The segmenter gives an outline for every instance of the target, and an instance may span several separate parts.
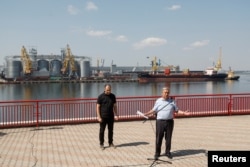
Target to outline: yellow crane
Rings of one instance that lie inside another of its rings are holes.
[[[215,70],[219,71],[220,70],[222,69],[222,59],[221,61],[222,57],[222,49],[220,46],[219,58],[216,65],[215,66]]]
[[[158,64],[157,59],[155,55],[153,59],[151,62],[152,70],[152,74],[156,74],[160,65],[160,59]],[[147,58],[149,58],[148,56]]]
[[[61,70],[62,74],[65,75],[67,74],[67,69],[70,68],[71,72],[71,74],[76,72],[76,69],[74,57],[71,52],[71,50],[69,46],[70,45],[67,45],[66,50],[65,57],[63,61],[62,69]]]
[[[27,75],[31,74],[32,64],[32,63],[28,54],[25,47],[23,46],[21,50],[21,60],[23,64],[23,71],[25,75]]]
[[[155,56],[152,62],[152,69],[153,73],[156,73],[158,69],[158,65],[156,56]]]

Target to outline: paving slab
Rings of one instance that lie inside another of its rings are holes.
[[[0,167],[73,167],[93,166],[100,167],[145,167],[149,166],[192,167],[207,167],[207,151],[212,150],[218,150],[222,151],[227,150],[231,151],[242,150],[250,150],[250,115],[241,115],[239,116],[202,117],[194,118],[181,118],[175,119],[175,124],[172,141],[172,151],[173,159],[168,159],[167,157],[161,156],[159,161],[148,160],[148,158],[153,158],[155,146],[155,120],[123,122],[115,122],[114,133],[114,143],[117,147],[116,149],[108,147],[107,138],[107,128],[105,134],[105,149],[101,150],[99,146],[98,136],[99,128],[99,124],[95,123],[72,125],[33,127],[4,129],[0,129]],[[162,150],[166,149],[163,141]]]

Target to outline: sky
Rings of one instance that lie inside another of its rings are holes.
[[[0,65],[5,64],[5,56],[20,55],[22,45],[29,49],[32,47],[36,48],[39,54],[55,54],[60,55],[61,49],[69,45],[73,55],[90,57],[92,66],[97,66],[97,60],[104,62],[104,66],[109,66],[112,64],[119,66],[150,66],[151,61],[155,58],[160,61],[162,66],[166,66],[171,65],[178,66],[182,69],[199,70],[203,70],[214,65],[221,56],[223,69],[228,70],[230,66],[234,70],[250,70],[249,62],[250,58],[250,0],[91,0],[1,0],[0,5]]]

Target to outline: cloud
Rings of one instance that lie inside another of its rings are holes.
[[[200,47],[208,45],[209,41],[210,40],[204,40],[200,41],[197,41],[191,44],[192,47]]]
[[[108,35],[112,33],[112,31],[106,31],[100,30],[102,31],[98,30],[100,31],[90,30],[85,33],[90,36],[99,37]]]
[[[77,15],[79,13],[79,9],[78,9],[72,5],[68,5],[67,10],[70,15]]]
[[[134,48],[137,49],[141,49],[147,47],[158,46],[163,45],[167,43],[167,40],[160,38],[152,37],[148,37],[150,38],[147,38],[139,42],[134,44]]]
[[[86,10],[90,11],[93,10],[98,10],[98,7],[92,2],[88,2],[86,6]]]
[[[203,40],[201,41],[196,41],[192,43],[187,47],[184,47],[183,50],[190,50],[201,47],[205,46],[209,44],[210,40]]]
[[[179,5],[172,5],[172,6],[168,8],[168,9],[173,11],[178,10],[182,7]]]
[[[128,41],[127,37],[123,35],[119,35],[121,36],[117,36],[115,39],[115,40],[120,42],[124,42]]]

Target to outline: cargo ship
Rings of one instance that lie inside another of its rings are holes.
[[[220,57],[215,67],[210,67],[208,68],[204,71],[189,71],[189,69],[188,69],[181,71],[173,71],[172,72],[170,68],[165,68],[164,72],[162,72],[158,71],[159,62],[158,64],[156,58],[156,56],[152,62],[152,70],[151,72],[147,72],[139,73],[138,76],[138,81],[139,83],[156,82],[183,82],[202,81],[223,81],[228,77],[227,73],[222,71],[221,63],[221,59]]]
[[[187,70],[183,72],[176,72],[172,73],[171,74],[170,69],[165,69],[164,73],[151,73],[147,72],[138,74],[138,81],[139,83],[156,82],[183,82],[202,81],[223,81],[227,78],[228,74],[226,73],[221,73],[216,70],[213,68],[207,68],[204,72],[202,71],[191,71]]]

